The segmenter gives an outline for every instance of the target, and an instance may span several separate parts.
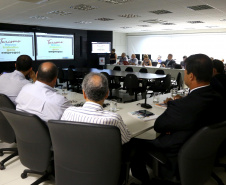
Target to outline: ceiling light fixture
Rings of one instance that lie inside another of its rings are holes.
[[[133,0],[98,0],[100,1],[114,4],[121,4],[126,3],[131,1]]]
[[[49,12],[46,14],[54,14],[63,16],[68,15],[73,13],[69,12],[68,12],[56,10],[54,11]]]
[[[136,26],[143,27],[151,27],[148,25],[138,25]]]
[[[191,9],[195,11],[204,10],[210,9],[214,9],[214,8],[208,5],[199,5],[195,6],[188,6],[187,8]]]
[[[99,18],[94,20],[105,21],[110,21],[115,19],[105,18]]]
[[[72,6],[69,7],[71,8],[85,11],[97,9],[97,7],[89,5],[81,4],[80,5]]]
[[[141,16],[133,14],[122,14],[124,15],[119,15],[119,17],[130,18],[134,18],[141,17]]]
[[[91,24],[93,22],[83,21],[77,21],[73,23],[82,24]]]
[[[28,18],[32,18],[40,20],[44,20],[49,19],[49,17],[41,16],[32,16]]]
[[[131,28],[132,27],[119,27],[125,29]]]
[[[167,23],[167,21],[160,20],[156,19],[152,19],[148,20],[144,20],[143,22],[145,22],[155,24],[160,24]]]
[[[203,23],[205,22],[199,21],[188,21],[188,23],[195,24]]]
[[[156,10],[154,11],[149,11],[150,13],[159,14],[157,15],[162,14],[164,14],[173,13],[167,10]]]

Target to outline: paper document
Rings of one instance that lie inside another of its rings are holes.
[[[139,111],[134,111],[132,112],[128,112],[128,114],[139,120],[144,121],[148,121],[157,119],[159,115],[155,115],[155,114],[150,116],[146,116],[146,117],[139,113]]]

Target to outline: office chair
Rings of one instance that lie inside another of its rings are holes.
[[[132,67],[128,67],[124,70],[128,72],[133,72],[133,68]]]
[[[117,185],[119,180],[121,164],[121,135],[119,130],[117,127],[108,125],[94,124],[65,121],[49,120],[48,125],[53,145],[55,168],[55,180],[57,185],[70,185],[74,184],[79,185]]]
[[[152,83],[149,89],[150,90],[152,90],[154,92],[161,92],[162,94],[167,93],[171,92],[170,91],[171,85],[171,75],[169,74],[167,74],[165,78],[159,79],[157,79],[153,82],[155,83]]]
[[[49,180],[51,174],[53,170],[51,164],[52,160],[51,141],[48,129],[45,122],[37,116],[33,114],[18,111],[6,108],[0,108],[1,113],[4,115],[12,127],[16,135],[17,144],[19,153],[20,160],[23,165],[29,168],[29,170],[25,170],[21,175],[22,178],[26,178],[28,173],[40,174],[44,176],[35,181],[32,185],[37,185],[44,181]]]
[[[16,137],[12,127],[10,125],[2,113],[0,113],[0,139],[2,142],[9,143],[15,143],[16,141]],[[0,148],[0,156],[2,156],[5,154],[2,152],[9,152],[7,151],[13,152],[13,153],[1,161],[0,162],[0,170],[4,170],[5,169],[5,165],[4,164],[8,161],[14,157],[18,155],[18,153],[17,148]],[[4,94],[0,94],[0,108],[6,107],[15,110],[15,106],[13,102],[5,95]]]
[[[217,153],[220,145],[226,138],[226,121],[219,123],[215,124],[202,128],[198,131],[192,136],[186,142],[181,148],[179,152],[178,158],[179,172],[181,184],[186,185],[198,185],[205,184],[209,180],[211,176],[216,180],[219,185],[223,185],[223,183],[219,177],[214,173],[212,172],[214,165]],[[155,162],[159,162],[163,165],[167,163],[167,159],[162,152],[150,152],[149,154],[154,158]],[[155,172],[156,174],[159,172]]]
[[[176,80],[171,80],[172,86],[171,84],[171,89],[174,88],[178,88],[179,91],[182,87],[183,83],[182,77],[180,71],[177,76]]]
[[[55,87],[59,87],[60,85],[61,89],[63,87],[63,83],[67,82],[67,81],[64,77],[64,73],[61,67],[60,69],[58,66],[58,74],[57,79],[58,79],[56,83]]]
[[[148,72],[147,68],[142,68],[138,71],[141,73],[148,73]]]
[[[120,66],[116,66],[112,69],[114,70],[119,71],[121,71],[121,70]]]
[[[72,89],[72,91],[74,91],[79,92],[79,91],[81,88],[82,79],[79,78],[78,72],[74,71],[73,72],[73,68],[68,68],[68,80],[69,82],[68,89]],[[75,87],[76,85],[76,89],[75,91]]]
[[[118,100],[118,98],[121,102],[122,100],[122,98],[116,96],[112,96],[112,90],[115,89],[119,89],[121,87],[120,83],[116,83],[114,80],[114,77],[112,80],[110,76],[107,72],[100,72],[105,75],[108,80],[108,85],[110,93],[110,94],[107,99],[114,99]]]
[[[159,69],[155,71],[155,75],[156,74],[164,75],[165,74],[164,70]]]
[[[125,103],[130,102],[137,101],[137,94],[141,92],[141,93],[145,92],[146,88],[145,90],[145,87],[139,87],[139,81],[136,75],[134,74],[127,74],[125,78],[125,83],[124,81],[125,87],[130,96],[134,95],[135,93],[135,99],[130,100],[128,101],[123,102]]]

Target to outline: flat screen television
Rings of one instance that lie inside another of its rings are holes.
[[[51,60],[70,59],[74,59],[74,35],[72,34],[62,34],[42,33],[36,33],[36,59],[39,60]]]
[[[91,42],[92,46],[92,50],[91,53],[111,53],[111,42]]]
[[[0,31],[0,62],[9,62],[16,61],[17,57],[21,55],[28,55],[34,60],[35,60],[35,56],[34,39],[34,33],[32,32],[18,32],[4,31]]]

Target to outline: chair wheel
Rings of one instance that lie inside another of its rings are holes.
[[[1,164],[0,165],[0,170],[4,170],[5,168],[5,166]]]
[[[26,173],[22,173],[21,176],[22,180],[23,179],[27,178],[27,174]]]
[[[0,152],[0,156],[3,156],[3,152],[1,150]]]

